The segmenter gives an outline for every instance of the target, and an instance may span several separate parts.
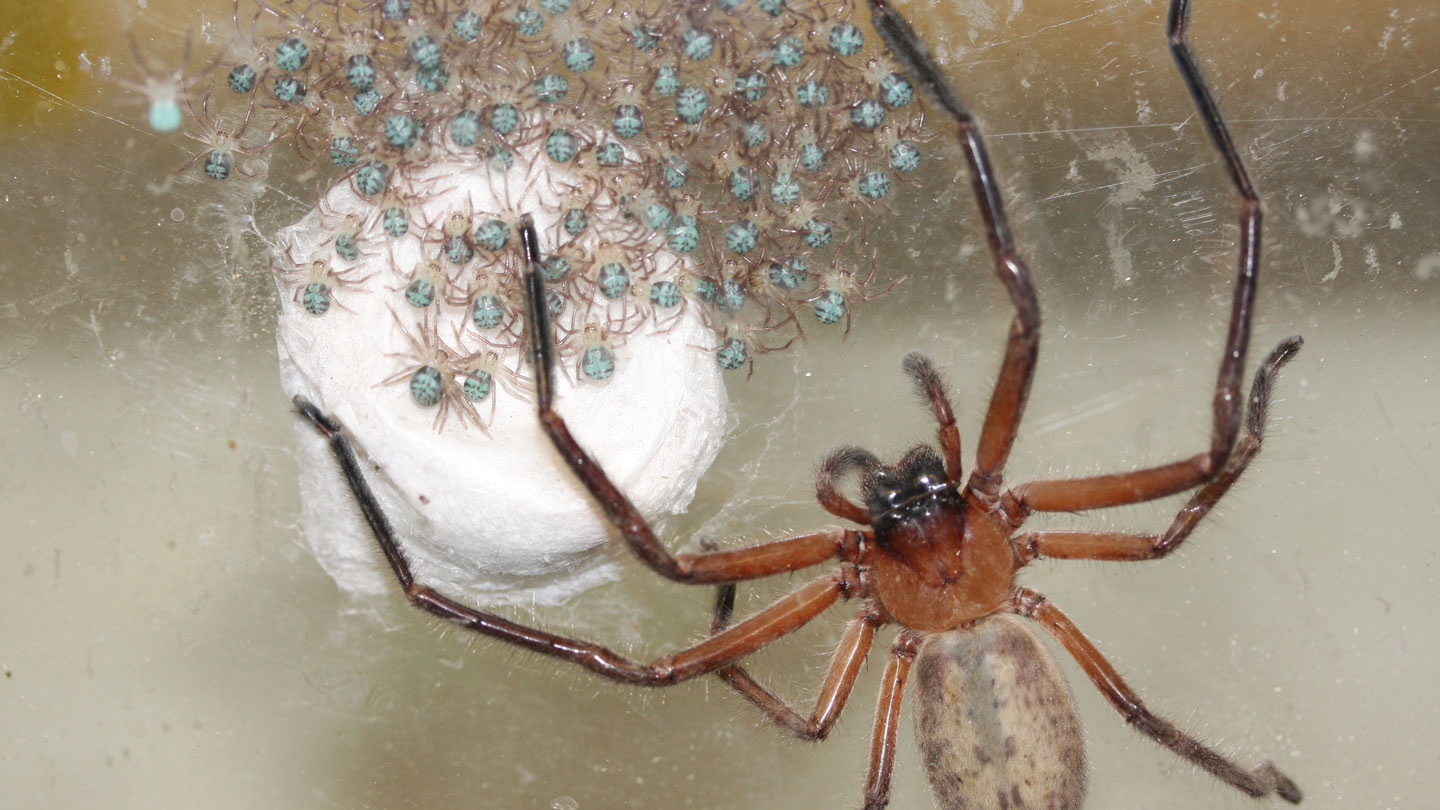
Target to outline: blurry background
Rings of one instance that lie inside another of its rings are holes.
[[[257,242],[233,236],[252,210],[232,188],[173,173],[194,147],[145,130],[140,100],[82,67],[109,58],[118,76],[137,76],[123,30],[133,25],[146,52],[177,61],[201,18],[229,20],[229,3],[150,2],[123,10],[80,2],[6,5],[0,13],[0,719],[0,806],[392,808],[852,807],[858,802],[885,634],[839,728],[820,746],[790,741],[709,679],[657,692],[620,687],[439,625],[394,598],[360,605],[336,590],[298,535],[293,413],[277,385],[272,330],[274,291]],[[1305,789],[1307,808],[1427,808],[1440,788],[1435,723],[1437,560],[1440,241],[1434,237],[1440,167],[1440,18],[1425,0],[1395,0],[1364,11],[1336,0],[1203,1],[1196,7],[1192,41],[1267,206],[1264,263],[1252,359],[1295,332],[1307,345],[1282,376],[1264,455],[1180,553],[1150,564],[1038,563],[1024,574],[1084,628],[1155,709],[1247,762],[1271,757]],[[1237,203],[1163,46],[1163,2],[916,2],[907,13],[932,13],[926,35],[984,125],[1046,316],[1039,374],[1009,473],[1013,481],[1135,468],[1195,453],[1208,442],[1209,404],[1234,274]],[[707,536],[734,543],[830,523],[812,500],[812,465],[838,443],[857,443],[890,458],[934,431],[898,370],[903,352],[922,348],[947,372],[970,452],[1011,314],[992,271],[957,154],[938,125],[925,185],[897,196],[902,216],[870,231],[887,271],[908,280],[860,311],[848,339],[813,329],[808,345],[759,359],[753,379],[730,376],[735,430],[688,514],[664,527],[676,546]],[[1248,808],[1254,803],[1131,732],[1066,659],[1091,739],[1091,807]],[[628,560],[623,580],[524,619],[651,657],[694,640],[707,626],[710,591],[670,585]],[[753,659],[765,682],[808,708],[848,607]],[[1179,504],[1168,502],[1049,521],[1054,525],[1157,530]],[[893,808],[931,806],[907,720],[899,755]],[[262,230],[295,219],[310,202],[269,193],[252,211]],[[742,610],[754,610],[791,583],[745,585]]]

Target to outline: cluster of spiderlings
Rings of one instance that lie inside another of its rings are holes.
[[[867,218],[888,217],[893,193],[921,163],[921,113],[914,89],[851,3],[840,0],[408,0],[377,0],[359,7],[327,0],[236,8],[231,44],[214,61],[225,80],[204,93],[208,106],[230,105],[247,123],[257,110],[271,135],[260,145],[201,121],[205,173],[216,179],[230,177],[236,152],[251,154],[287,140],[324,173],[326,186],[345,184],[372,209],[358,218],[382,229],[374,236],[338,221],[329,256],[300,257],[292,273],[317,260],[345,260],[407,234],[437,244],[439,272],[419,273],[405,289],[406,306],[449,296],[467,306],[472,329],[521,336],[514,211],[451,211],[422,217],[426,195],[439,184],[419,180],[430,166],[458,159],[500,176],[520,164],[549,163],[557,225],[544,235],[552,310],[584,310],[556,342],[585,378],[607,378],[616,363],[612,346],[640,329],[663,329],[689,307],[714,331],[717,363],[737,368],[784,340],[784,333],[802,334],[802,317],[848,327],[852,306],[883,291],[862,239]],[[343,280],[307,272],[300,281],[329,289],[323,313]],[[661,270],[651,258],[659,248],[686,259],[681,269]]]

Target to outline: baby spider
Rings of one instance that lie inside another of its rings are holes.
[[[142,95],[147,103],[146,122],[153,131],[163,134],[179,131],[183,122],[182,107],[187,106],[193,78],[186,76],[184,64],[188,62],[191,48],[191,35],[187,35],[180,67],[168,70],[155,61],[142,57],[132,31],[126,33],[136,65],[144,71],[143,79],[139,82],[116,78],[116,82],[127,89]]]
[[[840,255],[849,241],[848,237],[836,250],[829,268],[818,281],[818,292],[810,301],[815,318],[823,325],[832,325],[844,318],[845,328],[842,337],[848,337],[851,325],[850,306],[885,296],[908,277],[903,276],[893,281],[883,289],[872,291],[871,286],[877,270],[875,255],[871,256],[869,273],[862,279],[853,271],[841,263]]]
[[[201,109],[197,114],[186,99],[186,107],[200,128],[199,135],[188,130],[185,135],[206,146],[176,172],[183,173],[198,162],[203,161],[203,170],[206,176],[214,180],[226,180],[235,172],[252,179],[260,176],[246,171],[237,165],[237,155],[259,155],[274,142],[273,138],[262,144],[247,147],[241,144],[255,106],[253,98],[238,128],[232,133],[223,122],[211,119],[208,112],[209,93],[201,100]]]
[[[1050,635],[1133,728],[1245,794],[1301,802],[1299,786],[1269,761],[1248,769],[1152,712],[1075,623],[1043,595],[1015,582],[1020,569],[1040,558],[1134,561],[1158,560],[1176,550],[1237,480],[1261,448],[1272,392],[1280,370],[1302,347],[1299,336],[1285,340],[1261,362],[1247,396],[1242,390],[1260,267],[1261,206],[1242,159],[1186,41],[1189,0],[1171,0],[1166,31],[1171,55],[1239,202],[1240,240],[1230,312],[1213,391],[1209,438],[1199,453],[1157,466],[1071,479],[1008,482],[1005,471],[1020,430],[1037,365],[1041,318],[1035,283],[1014,239],[980,128],[909,23],[882,0],[868,0],[881,43],[956,126],[994,266],[1014,313],[968,475],[963,468],[961,434],[946,388],[932,362],[918,352],[907,355],[901,365],[937,424],[936,446],[917,445],[890,465],[860,447],[841,447],[820,461],[815,492],[821,508],[849,524],[731,550],[672,554],[645,518],[573,434],[557,405],[552,381],[556,364],[537,234],[529,218],[522,220],[531,362],[535,373],[537,419],[558,453],[644,566],[677,583],[722,585],[709,639],[648,661],[635,660],[600,644],[526,626],[457,601],[416,580],[401,541],[390,528],[341,426],[301,398],[297,409],[327,440],[404,594],[416,607],[483,635],[575,665],[616,682],[661,687],[714,673],[781,728],[808,741],[825,738],[845,708],[877,635],[886,626],[896,630],[884,667],[863,792],[865,810],[888,805],[902,701],[913,673],[916,731],[937,805],[947,810],[1006,807],[1079,810],[1086,783],[1083,739],[1075,705],[1060,668],[1029,624]],[[758,682],[742,667],[746,658],[814,620],[843,600],[857,600],[808,717]],[[1024,528],[1034,512],[1064,514],[1149,502],[1189,493],[1188,499],[1164,533]],[[825,564],[832,567],[733,627],[727,616],[734,582],[787,574]],[[860,478],[858,504],[839,489],[852,474]]]
[[[393,308],[389,310],[396,327],[409,345],[408,353],[386,355],[401,360],[406,364],[400,371],[376,384],[377,387],[405,382],[412,401],[421,408],[437,408],[432,427],[437,431],[442,431],[452,409],[459,415],[460,419],[477,425],[481,424],[473,403],[477,400],[464,392],[462,383],[457,377],[457,354],[439,338],[433,310],[427,310],[419,325],[419,338],[407,329]]]
[[[285,255],[290,261],[291,267],[281,269],[286,276],[303,276],[303,281],[297,284],[294,299],[311,315],[321,316],[327,313],[333,304],[347,310],[335,297],[337,288],[361,289],[368,280],[374,277],[375,272],[357,279],[346,277],[354,268],[336,272],[328,260],[316,259],[305,266],[296,261],[292,254],[293,245],[286,248]]]

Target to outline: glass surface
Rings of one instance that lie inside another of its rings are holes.
[[[0,244],[0,802],[4,807],[392,808],[854,807],[859,800],[885,632],[838,728],[818,746],[789,740],[711,678],[654,691],[619,686],[441,625],[390,598],[357,604],[322,574],[299,533],[293,413],[278,386],[271,329],[276,296],[258,239],[307,206],[273,189],[257,203],[191,172],[172,178],[191,145],[147,130],[135,95],[85,75],[80,61],[133,62],[122,30],[136,18],[177,56],[197,17],[174,2],[125,11],[77,3],[7,4],[0,18]],[[1022,577],[1072,616],[1157,711],[1248,763],[1271,757],[1305,789],[1307,808],[1424,807],[1440,790],[1434,762],[1438,624],[1440,252],[1435,239],[1440,147],[1434,120],[1440,23],[1432,4],[1205,0],[1196,4],[1193,43],[1267,207],[1265,250],[1251,361],[1289,334],[1304,334],[1307,346],[1282,374],[1262,457],[1178,554],[1154,563],[1039,562]],[[1235,267],[1237,203],[1164,48],[1162,2],[989,3],[951,3],[926,26],[957,87],[981,119],[1046,316],[1037,383],[1008,472],[1012,481],[1129,469],[1194,454],[1208,443],[1209,405]],[[927,351],[948,377],[968,452],[973,448],[1011,314],[992,270],[959,155],[934,115],[933,163],[896,217],[868,228],[884,268],[906,282],[858,312],[851,335],[807,326],[808,342],[729,379],[736,427],[687,515],[663,527],[676,548],[709,536],[734,544],[833,522],[813,503],[813,467],[834,446],[857,443],[890,458],[934,431],[898,369],[905,351]],[[1257,805],[1130,731],[1066,659],[1089,734],[1092,807],[1247,808]],[[628,560],[621,580],[553,609],[509,615],[649,657],[703,636],[712,593],[667,583]],[[753,658],[756,675],[808,709],[849,605]],[[1036,523],[1159,531],[1179,504],[1174,500]],[[902,730],[892,808],[931,806],[907,717]],[[743,586],[742,613],[803,578]],[[228,22],[229,4],[210,4],[207,16]]]

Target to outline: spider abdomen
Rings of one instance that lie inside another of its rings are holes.
[[[1079,810],[1084,798],[1086,765],[1082,730],[1069,686],[1059,665],[1022,619],[1008,614],[994,614],[963,630],[932,635],[922,644],[913,669],[916,690],[915,729],[938,807],[944,810],[1001,809],[1012,810]]]

